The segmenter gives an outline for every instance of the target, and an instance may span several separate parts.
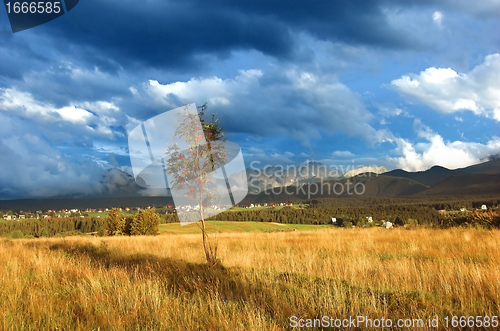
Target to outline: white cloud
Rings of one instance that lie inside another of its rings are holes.
[[[142,121],[128,115],[126,115],[127,120],[126,123],[125,128],[128,134],[135,128],[139,125],[142,124]]]
[[[331,154],[335,157],[344,158],[351,158],[355,156],[356,155],[349,151],[335,151]]]
[[[468,73],[458,73],[450,68],[439,68],[431,67],[423,71],[418,75],[412,74],[403,76],[391,82],[392,86],[400,93],[427,105],[437,111],[444,113],[453,113],[467,110],[479,115],[492,118],[500,122],[500,54],[487,55],[484,62],[473,69]]]
[[[393,117],[402,115],[408,117],[410,117],[409,113],[405,110],[401,109],[402,108],[392,106],[378,105],[379,112],[377,113],[381,116],[388,117]]]
[[[424,142],[414,143],[402,138],[395,139],[397,146],[395,152],[400,156],[387,159],[397,167],[409,171],[423,171],[433,166],[438,165],[451,169],[455,169],[472,165],[480,162],[480,159],[486,156],[498,153],[500,149],[500,137],[494,137],[485,144],[473,142],[453,141],[445,141],[442,136],[434,132],[429,128],[416,121],[417,130],[419,137],[423,138]]]
[[[116,139],[125,136],[121,130],[115,130],[114,126],[127,128],[138,123],[135,118],[124,115],[116,103],[118,99],[107,101],[69,101],[63,106],[57,106],[50,102],[37,100],[32,94],[13,88],[0,89],[0,122],[3,126],[0,135],[0,196],[10,198],[43,197],[70,194],[98,194],[102,192],[101,177],[105,169],[111,166],[105,159],[113,152],[117,154],[112,148],[119,148]],[[127,156],[122,147],[120,156]],[[100,148],[101,145],[111,146],[107,149]]]
[[[17,136],[0,139],[0,170],[0,196],[16,198],[23,197],[44,197],[65,194],[84,194],[99,193],[102,189],[99,179],[103,169],[90,159],[80,156],[70,158],[44,140],[32,133],[23,133]]]
[[[255,82],[258,78],[262,76],[262,71],[258,70],[241,70],[240,75],[233,79],[228,79],[224,80],[216,76],[208,78],[193,78],[186,82],[176,82],[164,85],[160,84],[157,80],[149,80],[145,87],[149,95],[153,96],[155,101],[171,107],[176,107],[175,99],[188,100],[192,100],[188,103],[196,102],[201,104],[207,101],[211,106],[224,105],[231,105],[231,96]]]
[[[291,165],[297,163],[290,159],[296,155],[290,152],[286,152],[282,154],[275,152],[270,153],[265,151],[264,149],[252,147],[245,151],[244,152],[245,157],[249,157],[249,160],[261,162],[257,167],[263,167],[269,165]]]
[[[282,134],[299,139],[307,146],[310,140],[320,138],[321,132],[332,133],[341,133],[365,138],[370,143],[384,141],[387,135],[386,131],[377,131],[370,124],[374,117],[364,106],[359,97],[346,86],[339,82],[330,74],[299,70],[294,65],[286,69],[276,68],[266,72],[262,70],[250,70],[240,71],[238,75],[232,78],[223,79],[218,77],[194,78],[184,82],[176,82],[164,85],[153,79],[143,85],[141,98],[159,106],[177,107],[183,103],[187,104],[192,103],[201,104],[208,101],[209,107],[218,113],[219,117],[224,120],[223,127],[230,132],[251,133],[263,136]]]
[[[31,118],[39,119],[50,122],[66,121],[75,124],[86,124],[90,123],[94,115],[84,109],[69,106],[58,108],[50,104],[41,102],[34,99],[30,93],[23,92],[13,88],[8,88],[6,89],[0,89],[0,110],[7,111],[15,112],[19,117],[19,115]]]
[[[119,107],[114,104],[116,103],[105,101],[96,101],[92,102],[84,101],[86,102],[74,103],[74,104],[82,108],[87,109],[96,113],[101,114],[108,114],[117,112],[121,109]]]
[[[22,118],[40,124],[45,128],[50,130],[52,135],[63,134],[81,135],[89,137],[98,137],[110,139],[117,137],[122,137],[123,133],[112,130],[112,126],[128,125],[130,121],[135,122],[133,118],[121,113],[120,109],[114,102],[106,101],[79,101],[77,102],[69,101],[67,106],[58,107],[49,102],[45,102],[35,99],[31,93],[20,91],[15,88],[0,88],[0,112],[8,112],[10,116]]]
[[[432,16],[432,18],[434,22],[437,26],[441,27],[443,18],[443,14],[439,11],[435,11]]]
[[[68,133],[76,128],[71,125],[43,125],[0,111],[0,122],[2,126],[0,133],[0,198],[36,198],[67,195],[92,195],[106,193],[106,188],[102,181],[102,177],[111,166],[109,159],[112,158],[116,164],[114,156],[129,157],[125,148],[126,144],[114,143],[109,140],[94,142],[85,137]],[[55,143],[47,138],[64,141],[64,144]],[[73,140],[82,140],[72,144]],[[62,130],[69,126],[66,131]]]

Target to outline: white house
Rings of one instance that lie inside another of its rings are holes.
[[[481,210],[487,210],[487,207],[484,203],[481,207]]]
[[[387,229],[393,228],[393,223],[389,222],[384,222],[382,225],[382,227],[385,227]]]
[[[368,217],[366,217],[368,222],[373,222],[373,218],[370,216]]]

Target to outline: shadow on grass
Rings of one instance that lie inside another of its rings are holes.
[[[189,263],[181,260],[168,258],[160,258],[151,254],[138,254],[128,255],[109,248],[105,243],[98,246],[89,243],[81,245],[62,242],[50,245],[49,250],[62,251],[73,256],[87,256],[96,267],[109,269],[118,268],[125,270],[132,281],[140,281],[144,279],[151,279],[158,280],[170,293],[181,296],[204,297],[208,299],[216,297],[220,300],[246,304],[265,314],[280,324],[285,325],[289,323],[288,318],[293,315],[294,310],[289,303],[279,299],[278,295],[266,284],[258,280],[252,279],[241,270],[237,268],[226,268],[221,265],[210,267],[206,264]]]

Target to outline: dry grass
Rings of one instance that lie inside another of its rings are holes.
[[[224,268],[207,269],[204,264],[200,235],[165,235],[154,237],[91,238],[83,237],[62,239],[0,240],[0,329],[6,330],[197,330],[290,330],[289,317],[293,315],[308,318],[326,316],[343,317],[362,315],[374,318],[425,318],[429,316],[498,315],[500,306],[500,231],[464,230],[389,230],[376,229],[336,229],[306,232],[250,233],[224,234],[219,235],[219,246]]]

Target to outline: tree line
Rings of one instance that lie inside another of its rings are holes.
[[[8,221],[0,221],[0,236],[5,236],[11,234],[16,237],[52,237],[58,235],[68,235],[81,234],[95,232],[99,232],[105,223],[105,219],[90,217],[79,218],[73,217],[69,217],[65,218],[39,219],[27,219],[19,221],[14,220]]]
[[[271,208],[267,209],[236,211],[230,210],[212,217],[212,219],[223,221],[239,221],[270,222],[296,224],[332,224],[332,218],[336,219],[336,225],[347,225],[364,226],[383,223],[385,221],[398,225],[417,225],[430,227],[443,228],[458,226],[473,226],[489,228],[500,227],[500,219],[496,211],[491,211],[492,207],[497,209],[500,204],[500,199],[491,198],[479,199],[468,199],[456,198],[440,201],[434,201],[429,198],[356,198],[352,199],[340,198],[336,199],[327,198],[318,200],[294,201],[294,204],[306,204],[309,208],[301,209],[286,207],[279,209]],[[475,210],[486,204],[489,211]],[[375,223],[368,222],[368,217],[372,218]],[[466,211],[460,212],[461,208],[465,207]],[[439,212],[445,210],[455,212]]]
[[[155,210],[154,208],[140,210],[132,217],[126,217],[120,212],[118,208],[112,208],[106,218],[84,217],[74,217],[35,219],[0,221],[0,236],[9,236],[15,238],[37,238],[58,236],[81,235],[88,233],[92,233],[101,236],[126,235],[156,235],[159,231],[159,224],[165,222]],[[171,215],[162,215],[165,216],[173,216]]]

